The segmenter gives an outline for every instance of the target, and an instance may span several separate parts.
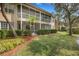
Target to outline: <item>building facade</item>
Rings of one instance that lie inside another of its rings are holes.
[[[55,29],[55,21],[52,16],[52,14],[51,14],[46,11],[36,7],[31,4],[25,3],[26,4],[22,3],[16,3],[18,4],[10,3],[11,4],[7,3],[5,5],[5,11],[10,23],[12,24],[15,30],[19,29],[24,30],[29,29],[34,30],[33,26],[29,24],[31,23],[27,22],[29,21],[29,17],[31,16],[35,16],[36,18],[36,23],[34,24],[35,28],[35,30],[44,29]],[[9,30],[10,28],[8,23],[7,23],[2,15],[1,11],[0,10],[0,31],[1,29],[5,29]]]

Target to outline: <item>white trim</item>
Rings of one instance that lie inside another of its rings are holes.
[[[7,22],[7,28],[9,31],[9,24]]]
[[[21,14],[21,31],[22,29],[22,2],[21,5],[21,12],[20,10]]]
[[[29,18],[30,16],[30,7],[29,9]],[[30,22],[29,22],[30,24],[30,29],[31,31],[31,27],[32,27]],[[27,20],[29,21],[29,19]]]
[[[40,12],[40,30],[41,28],[41,10]]]

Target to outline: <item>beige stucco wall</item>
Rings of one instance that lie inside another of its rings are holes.
[[[6,21],[3,16],[1,12],[0,13],[0,21]],[[6,14],[10,22],[11,22],[11,14]]]

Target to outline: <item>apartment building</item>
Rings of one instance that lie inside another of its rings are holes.
[[[31,4],[25,3],[15,3],[17,4],[13,3],[8,4],[10,3],[6,3],[5,6],[5,11],[10,23],[12,24],[15,30],[19,29],[24,30],[29,29],[34,30],[35,27],[35,30],[44,29],[54,29],[55,27],[55,21],[52,16],[52,14],[46,11],[36,7]],[[0,13],[0,29],[10,29],[9,24],[7,24],[7,23],[2,15],[1,11]],[[32,27],[28,21],[29,21],[29,17],[31,16],[35,16],[36,18],[36,23],[34,25],[35,26],[33,29],[33,26]]]

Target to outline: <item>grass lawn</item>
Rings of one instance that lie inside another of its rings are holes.
[[[21,51],[15,54],[18,56],[29,56],[27,55],[32,56],[34,56],[32,55],[37,56],[57,56],[55,55],[62,56],[74,56],[79,55],[79,49],[76,43],[76,37],[74,36],[70,36],[66,35],[69,33],[63,32],[59,32],[55,34],[44,35],[40,35],[39,38],[38,36],[39,40],[34,40],[27,46],[26,44],[26,48],[25,48]]]

